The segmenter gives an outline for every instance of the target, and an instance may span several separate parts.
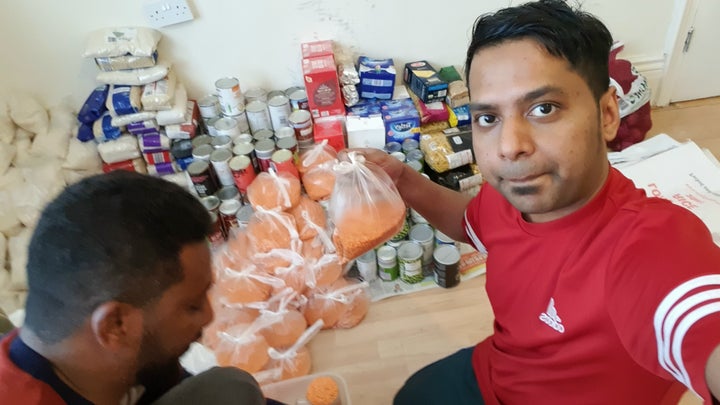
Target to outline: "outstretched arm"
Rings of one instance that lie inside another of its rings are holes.
[[[456,240],[463,241],[467,239],[463,226],[463,217],[467,206],[470,201],[471,197],[444,187],[428,179],[397,159],[380,150],[367,148],[369,149],[355,149],[365,156],[367,160],[379,165],[389,176],[393,181],[406,204],[417,211],[434,226],[438,228],[447,235]]]

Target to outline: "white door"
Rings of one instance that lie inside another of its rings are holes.
[[[670,93],[670,102],[720,96],[720,23],[720,0],[696,0],[687,3],[696,3],[692,14],[686,29],[679,32],[679,40],[683,41],[683,47],[673,56],[678,58],[676,70],[672,75],[675,80],[667,84],[673,87]]]

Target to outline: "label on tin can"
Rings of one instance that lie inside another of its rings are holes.
[[[236,216],[238,212],[242,205],[238,200],[226,200],[221,203],[219,209],[220,217],[227,236],[232,236],[232,230],[239,227],[238,221]]]
[[[216,81],[215,84],[218,100],[221,112],[225,115],[234,116],[240,114],[244,105],[244,97],[241,91],[238,79],[233,77],[226,77]]]
[[[273,130],[277,132],[281,128],[285,127],[289,125],[288,117],[292,112],[289,99],[283,95],[276,96],[269,100],[268,105]]]
[[[395,248],[388,246],[383,246],[378,249],[377,254],[378,274],[381,279],[385,281],[392,281],[398,278],[399,274],[396,252]]]
[[[281,149],[276,151],[272,155],[270,165],[275,171],[276,173],[285,172],[290,174],[294,176],[299,179],[300,177],[299,173],[295,165],[293,154],[290,150],[285,149]]]
[[[272,129],[272,125],[270,120],[270,116],[268,111],[267,104],[261,101],[256,100],[248,104],[245,110],[249,124],[251,133],[253,134],[262,129]]]
[[[207,237],[209,241],[213,248],[217,248],[223,245],[226,239],[226,235],[223,228],[221,220],[219,216],[216,212],[210,212],[212,227],[211,233]]]
[[[218,180],[222,186],[229,186],[234,185],[234,179],[229,166],[229,162],[232,157],[232,153],[226,149],[216,149],[211,155],[210,160],[216,174]]]
[[[295,131],[296,138],[298,145],[302,145],[308,142],[314,142],[312,121],[310,112],[305,110],[298,110],[289,115],[289,122]]]
[[[196,160],[188,166],[187,171],[195,189],[199,196],[202,197],[213,195],[217,190],[217,186],[210,174],[210,169],[209,165],[206,161]]]
[[[201,117],[207,119],[216,117],[220,115],[220,109],[218,97],[215,95],[207,95],[199,100],[197,104],[200,112]]]
[[[425,276],[423,275],[422,262],[423,249],[420,245],[414,242],[407,242],[402,244],[398,250],[398,257],[400,276],[401,280],[410,284],[417,283],[423,280]]]
[[[256,177],[255,169],[252,165],[250,158],[245,155],[240,155],[232,158],[229,163],[230,169],[231,169],[235,185],[243,195],[247,193],[247,189],[248,187]]]
[[[374,250],[372,250],[362,255],[356,259],[356,265],[359,273],[363,280],[363,281],[372,282],[378,278],[378,266],[376,254]]]
[[[433,255],[433,260],[434,278],[436,283],[443,288],[452,288],[460,282],[459,262],[461,257],[458,249],[453,245],[440,245],[435,251]]]

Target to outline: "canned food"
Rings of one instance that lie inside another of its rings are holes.
[[[224,186],[217,191],[215,195],[221,202],[221,203],[228,200],[232,200],[241,201],[240,194],[236,186],[232,185],[228,186]]]
[[[193,148],[196,147],[207,144],[210,144],[212,140],[212,137],[208,135],[199,135],[194,138],[191,141]]]
[[[460,281],[459,263],[461,258],[458,248],[452,245],[442,245],[437,248],[433,254],[433,262],[435,283],[444,288],[450,288],[456,286]]]
[[[409,239],[422,247],[423,251],[422,260],[423,272],[424,276],[428,276],[432,275],[432,271],[431,267],[434,248],[434,241],[435,237],[433,228],[428,224],[421,223],[412,226],[409,233]]]
[[[245,106],[241,106],[239,114],[233,115],[223,115],[224,117],[228,117],[232,118],[236,120],[238,125],[238,129],[241,133],[250,131],[247,115],[245,111]]]
[[[247,104],[246,109],[245,109],[250,128],[250,132],[254,134],[259,130],[264,129],[271,129],[272,127],[268,110],[267,105],[265,102],[257,100]]]
[[[232,157],[232,152],[227,149],[217,149],[210,155],[210,160],[219,182],[223,186],[230,186],[234,185],[234,179],[229,166],[229,162]]]
[[[210,167],[208,162],[203,160],[196,160],[188,166],[187,172],[198,195],[201,197],[212,195],[217,191],[217,186],[210,173]]]
[[[231,117],[222,117],[216,121],[214,126],[217,134],[216,136],[228,136],[233,139],[241,134],[237,120]]]
[[[284,95],[278,95],[268,100],[268,106],[272,127],[276,131],[288,125],[288,118],[292,111],[289,98]]]
[[[294,129],[297,142],[301,148],[314,143],[313,130],[313,126],[310,112],[306,110],[297,110],[290,114],[288,119],[291,126]]]
[[[236,216],[238,223],[239,229],[245,229],[247,226],[251,217],[254,212],[254,208],[248,204],[242,206],[238,211]]]
[[[385,144],[385,151],[389,154],[391,154],[395,152],[400,152],[402,149],[402,145],[398,142],[392,141]]]
[[[403,221],[403,225],[400,231],[390,239],[390,242],[396,242],[401,241],[407,238],[410,228],[408,222],[406,218],[404,218]]]
[[[225,229],[225,233],[228,237],[232,235],[232,230],[239,228],[237,217],[236,218],[238,212],[242,205],[239,200],[225,200],[220,204],[219,209],[220,216],[223,228]]]
[[[291,151],[295,156],[294,156],[297,163],[297,157],[298,149],[297,142],[293,136],[289,138],[280,138],[276,141],[276,145],[278,149],[286,149]]]
[[[270,139],[263,139],[265,140],[258,141],[255,145],[255,153],[260,171],[268,171],[273,153],[276,150],[274,141]]]
[[[436,250],[439,246],[443,245],[447,245],[456,246],[456,241],[451,238],[440,231],[440,230],[436,229],[435,232],[435,242]]]
[[[419,142],[413,138],[407,138],[403,140],[402,145],[402,151],[406,154],[411,151],[419,149]]]
[[[243,95],[240,88],[239,80],[234,77],[227,77],[216,80],[215,84],[220,110],[224,115],[233,116],[240,114],[241,108],[245,104]]]
[[[193,148],[192,156],[195,160],[199,160],[209,162],[211,153],[215,150],[210,144],[204,144]]]
[[[254,139],[252,135],[248,133],[242,133],[236,137],[233,141],[233,144],[236,145],[242,143],[252,143]]]
[[[428,222],[420,213],[415,210],[415,209],[411,208],[410,211],[410,218],[414,225],[415,224],[427,224]]]
[[[423,248],[418,243],[409,241],[402,244],[397,252],[399,267],[400,279],[411,284],[418,283],[424,279],[422,268],[422,264]]]
[[[296,86],[289,88],[284,92],[289,99],[293,111],[302,110],[309,110],[308,98],[306,91],[303,87]]]
[[[260,101],[265,102],[268,100],[267,95],[268,95],[266,90],[258,87],[254,87],[247,90],[244,94],[245,99],[248,104],[254,101]]]
[[[401,162],[405,162],[406,157],[404,153],[399,151],[397,152],[390,153],[391,156],[396,158],[397,159]]]
[[[359,273],[363,281],[372,282],[378,278],[378,267],[377,258],[375,250],[371,250],[356,259],[356,265]]]
[[[256,177],[256,172],[249,157],[245,155],[240,155],[232,158],[229,163],[229,166],[233,175],[234,183],[243,195],[246,195],[248,187]]]
[[[233,152],[235,156],[247,156],[250,160],[256,172],[260,171],[259,165],[257,161],[255,152],[255,148],[254,144],[250,143],[242,143],[234,145]]]
[[[275,137],[279,140],[285,138],[291,138],[295,139],[295,132],[293,128],[289,126],[285,126],[280,128],[275,131]],[[289,125],[289,120],[288,123]]]
[[[255,142],[265,139],[272,139],[274,135],[273,131],[269,129],[261,129],[252,134],[253,140]]]
[[[299,179],[300,178],[299,173],[295,165],[295,162],[293,154],[290,150],[286,149],[279,149],[272,153],[270,165],[276,173],[285,172],[290,174],[294,176]]]
[[[399,275],[399,270],[397,260],[397,253],[396,249],[390,246],[382,246],[377,251],[378,274],[381,279],[385,281],[392,281],[397,279]]]
[[[193,146],[191,140],[187,139],[179,139],[174,141],[171,145],[170,150],[173,156],[177,159],[181,159],[185,158],[192,157],[192,152]]]
[[[206,121],[205,122],[205,129],[207,129],[207,133],[211,136],[217,136],[218,134],[217,129],[215,129],[215,125],[221,117],[213,117]]]
[[[231,152],[232,146],[233,145],[231,137],[226,135],[219,135],[212,138],[211,144],[214,149],[226,149]]]
[[[217,95],[207,95],[199,100],[197,102],[200,114],[202,118],[207,119],[216,117],[220,115],[220,108],[219,101]]]
[[[424,162],[424,156],[423,152],[419,149],[409,151],[406,155],[406,161],[417,161],[421,163],[422,165]]]
[[[285,92],[282,90],[273,90],[269,92],[268,91],[267,98],[269,100],[276,96],[281,95],[286,96]]]
[[[411,167],[414,171],[421,173],[423,172],[423,164],[416,160],[410,160],[412,161],[407,161],[406,164]]]
[[[205,196],[200,198],[200,200],[203,205],[209,212],[218,213],[218,210],[221,203],[219,199],[215,196],[211,195],[209,196]]]
[[[224,244],[226,236],[219,216],[217,212],[210,212],[211,221],[212,225],[212,229],[210,233],[207,238],[213,248],[218,248]]]

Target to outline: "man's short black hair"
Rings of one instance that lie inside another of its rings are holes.
[[[597,100],[606,92],[609,86],[608,58],[612,42],[612,36],[604,24],[591,14],[572,8],[563,0],[541,0],[514,7],[505,8],[493,13],[480,16],[475,22],[471,42],[468,48],[465,66],[465,74],[468,81],[471,64],[476,53],[483,48],[500,44],[509,40],[534,39],[552,55],[567,60],[573,70],[579,74],[586,82]]]
[[[179,263],[179,253],[183,246],[204,240],[210,229],[210,217],[203,205],[193,196],[179,186],[165,180],[131,172],[117,171],[86,178],[68,187],[44,209],[29,244],[27,268],[29,289],[26,307],[25,325],[46,343],[58,342],[72,334],[100,304],[114,300],[142,307],[158,299],[168,287],[182,280],[183,272]]]

